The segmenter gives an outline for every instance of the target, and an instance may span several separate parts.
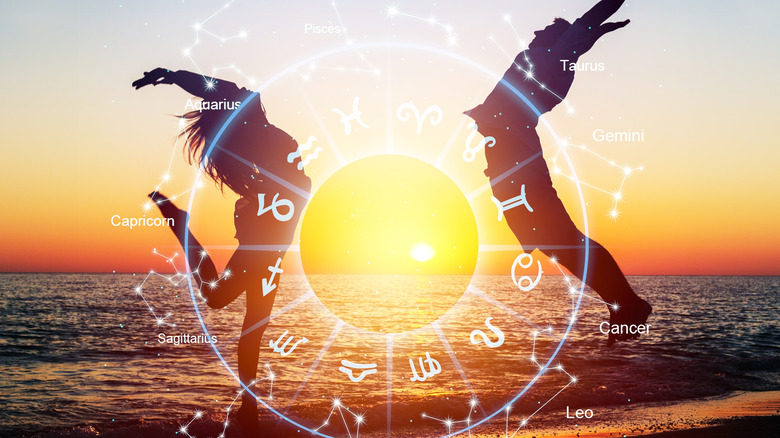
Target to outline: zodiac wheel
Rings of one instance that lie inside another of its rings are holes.
[[[496,140],[479,136],[472,121],[460,113],[485,97],[484,88],[499,81],[501,77],[469,58],[433,47],[397,42],[353,45],[321,53],[289,66],[259,87],[271,121],[291,133],[299,143],[300,170],[311,176],[314,186],[299,229],[300,243],[289,250],[283,265],[269,267],[269,276],[298,267],[305,275],[283,274],[259,358],[270,374],[252,386],[240,383],[230,345],[211,344],[220,361],[244,390],[252,393],[268,410],[295,429],[318,436],[401,435],[413,433],[454,437],[518,409],[532,416],[540,403],[524,403],[524,397],[541,378],[557,379],[564,388],[576,380],[556,359],[575,323],[584,285],[572,286],[566,277],[545,275],[541,259],[517,245],[490,245],[510,235],[501,214],[511,208],[526,208],[522,199],[498,200],[492,197],[480,152]],[[189,286],[194,310],[207,337],[217,329],[191,280]],[[337,67],[357,56],[370,67],[364,71]],[[187,211],[195,215],[200,184],[192,187]],[[586,203],[578,186],[579,203],[587,236]],[[228,118],[213,143],[229,129],[241,106]],[[269,194],[258,194],[268,207],[284,201]],[[541,123],[556,142],[559,138],[546,120]],[[517,94],[518,104],[531,105],[525,96]],[[577,173],[562,148],[571,175]],[[464,80],[478,89],[467,91]]]

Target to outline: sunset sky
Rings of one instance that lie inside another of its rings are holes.
[[[587,1],[489,1],[477,7],[474,1],[419,2],[327,1],[254,2],[237,0],[226,9],[207,1],[3,2],[0,6],[0,55],[3,61],[0,124],[4,136],[0,196],[0,271],[139,272],[165,267],[151,249],[170,255],[181,250],[169,230],[162,228],[129,229],[111,226],[111,216],[141,217],[146,196],[170,174],[160,190],[171,196],[190,190],[195,173],[175,144],[180,123],[171,115],[184,112],[189,94],[170,85],[133,90],[130,83],[155,66],[216,72],[217,76],[261,92],[270,121],[301,141],[315,135],[323,153],[305,168],[316,188],[341,167],[362,157],[390,152],[413,156],[435,165],[468,195],[486,184],[483,155],[470,164],[461,159],[470,121],[459,113],[481,102],[525,42],[558,15],[573,21],[594,3]],[[610,249],[627,274],[780,274],[780,151],[777,73],[780,67],[772,42],[780,41],[780,5],[770,1],[628,1],[612,20],[632,19],[631,24],[598,42],[580,61],[605,63],[605,72],[579,72],[567,100],[573,111],[561,105],[545,118],[557,136],[572,145],[585,145],[608,161],[571,146],[568,152],[579,179],[600,189],[582,186],[590,235]],[[193,230],[223,263],[234,241],[231,212],[235,198],[204,179],[193,209]],[[505,223],[499,223],[488,191],[472,199],[481,246],[518,245]],[[414,102],[421,111],[435,105],[443,109],[442,123],[415,132],[415,121],[401,122],[395,111],[404,102]],[[576,223],[584,224],[575,184],[561,175],[553,180]],[[595,142],[593,132],[598,129],[610,131],[644,130],[645,142],[624,143]],[[349,112],[357,95],[366,125],[347,136],[333,107]],[[506,273],[516,252],[479,255],[485,272]],[[606,161],[642,169],[626,180],[616,219],[608,213],[623,173]],[[539,128],[548,164],[559,149],[541,123]],[[346,27],[345,34],[314,34],[306,31],[306,25]],[[189,192],[176,199],[182,209],[189,203]],[[295,259],[285,261],[295,272]],[[391,4],[400,14],[388,14]]]

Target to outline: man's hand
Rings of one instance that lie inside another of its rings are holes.
[[[174,72],[164,68],[156,68],[149,72],[145,72],[143,77],[133,82],[132,85],[135,89],[139,89],[150,84],[155,86],[158,84],[172,84],[173,80],[172,76]]]
[[[580,18],[582,24],[587,27],[595,28],[599,26],[615,13],[616,13],[623,4],[625,0],[602,0],[594,6]]]
[[[630,23],[630,20],[626,20],[621,22],[614,22],[606,23],[600,26],[599,26],[598,30],[601,35],[611,32],[624,27]]]

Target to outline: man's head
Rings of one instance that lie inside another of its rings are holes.
[[[529,45],[529,48],[551,48],[566,31],[571,25],[567,20],[560,18],[556,18],[552,24],[539,31],[534,32],[535,37]]]

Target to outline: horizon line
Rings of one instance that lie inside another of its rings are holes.
[[[149,270],[136,272],[130,271],[122,271],[118,272],[114,271],[21,271],[0,271],[0,274],[91,274],[102,275],[131,274],[136,275],[149,273]],[[706,274],[646,274],[627,274],[628,277],[647,276],[686,277],[780,277],[780,273],[772,274],[752,274],[748,273],[736,274],[716,274],[712,273]],[[310,274],[313,275],[394,275],[392,274],[361,274]],[[468,274],[400,274],[403,275],[470,275]],[[509,274],[472,274],[472,276],[486,275],[493,276],[512,276]],[[176,271],[155,271],[154,272],[162,274],[176,274]],[[308,275],[303,272],[290,272],[285,275]],[[564,274],[549,274],[546,276],[552,276],[559,277]]]

